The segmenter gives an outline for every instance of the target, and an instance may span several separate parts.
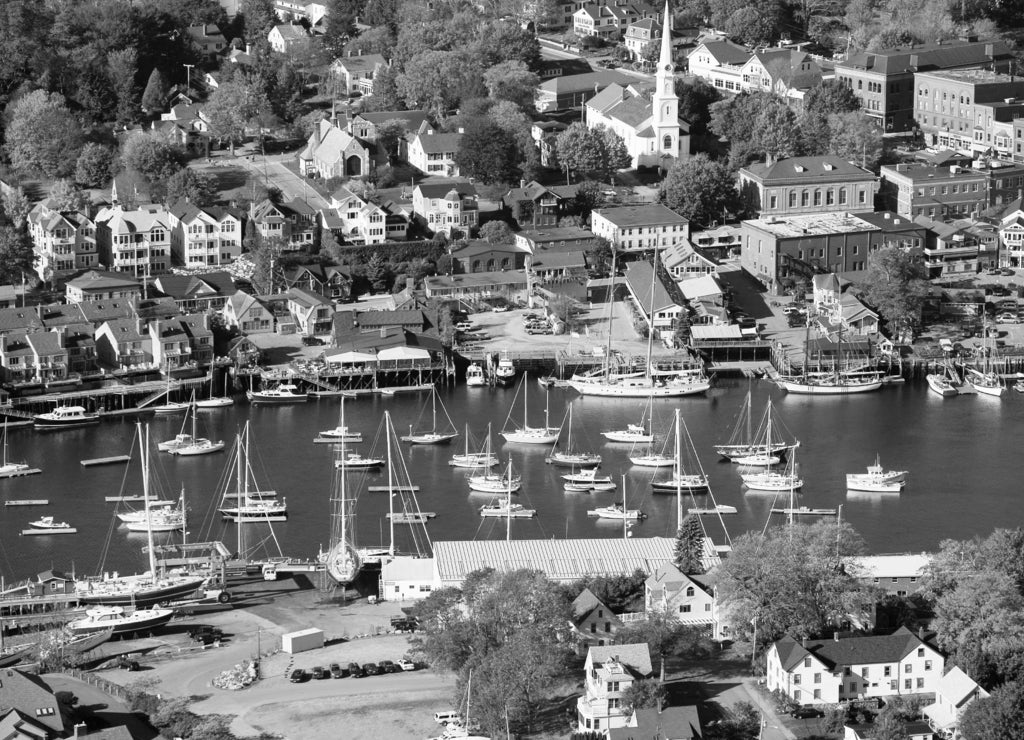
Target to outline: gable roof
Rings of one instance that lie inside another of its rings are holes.
[[[43,325],[36,312],[30,308],[19,307],[0,308],[0,332],[33,329],[42,329]]]
[[[833,670],[839,667],[854,665],[867,665],[899,662],[912,650],[920,646],[926,646],[933,651],[937,650],[904,626],[889,635],[881,635],[850,637],[828,640],[809,640],[802,644],[788,636],[776,642],[783,668],[788,671],[801,660],[809,655],[814,657]],[[783,659],[783,650],[778,647],[784,644],[788,659]]]
[[[79,304],[82,312],[87,320],[95,324],[99,324],[110,319],[125,318],[133,314],[134,308],[130,301],[122,299],[109,301],[90,301]]]
[[[299,287],[290,287],[286,293],[288,299],[306,308],[311,308],[315,306],[322,305],[332,306],[331,301],[325,297],[312,291]]]
[[[136,280],[113,273],[95,270],[90,270],[67,282],[66,285],[85,291],[135,288],[141,291],[141,284]]]
[[[941,694],[943,698],[957,706],[972,695],[976,690],[980,692],[980,696],[989,696],[987,692],[976,683],[973,679],[957,666],[955,666],[940,678],[936,686],[936,693]]]
[[[296,24],[281,24],[276,26],[271,30],[276,30],[284,40],[298,40],[308,38],[309,34],[303,26]]]
[[[875,71],[884,74],[895,74],[941,68],[952,68],[982,64],[993,59],[1008,59],[1011,53],[1009,47],[1001,40],[968,42],[948,41],[937,44],[928,44],[867,52],[858,52],[850,55],[846,61],[837,63],[837,67],[851,68]]]
[[[33,332],[27,335],[27,340],[36,355],[40,356],[57,355],[67,352],[61,346],[59,334],[52,332]]]
[[[613,83],[619,83],[625,85],[635,82],[636,78],[616,70],[603,70],[579,74],[556,77],[543,82],[537,87],[540,92],[550,92],[559,95],[588,90],[597,90]]]
[[[366,111],[357,113],[353,117],[353,121],[361,119],[373,124],[378,125],[390,120],[400,120],[406,123],[406,130],[417,130],[422,123],[429,122],[429,112],[425,110],[409,110],[407,111]]]
[[[235,287],[232,278],[228,273],[222,271],[198,275],[179,275],[171,274],[158,276],[153,282],[161,293],[178,300],[200,295],[227,295],[234,291]]]
[[[426,325],[426,317],[423,311],[418,309],[411,309],[407,310],[375,311],[358,312],[354,320],[361,329],[378,328],[384,326],[397,326],[414,325],[421,327]]]
[[[636,710],[628,726],[608,729],[608,740],[700,740],[703,732],[698,707],[693,705],[653,708]],[[632,725],[635,717],[635,726]]]
[[[334,66],[344,69],[350,73],[374,71],[378,65],[387,65],[385,58],[380,54],[376,53],[361,55],[356,55],[338,58],[334,63]]]
[[[140,333],[137,320],[124,318],[126,319],[115,319],[104,322],[108,332],[113,341],[117,342],[124,341],[142,341],[145,337]]]
[[[420,141],[420,146],[425,153],[432,154],[456,152],[464,135],[459,133],[418,133],[414,139]]]
[[[746,48],[728,40],[722,40],[706,41],[694,50],[691,55],[702,47],[720,64],[741,65],[745,63],[751,56],[751,52]]]
[[[54,693],[46,683],[39,677],[10,668],[0,671],[0,711],[16,710],[30,721],[40,724],[61,735],[64,731],[64,723],[59,704]]]
[[[572,605],[575,623],[577,624],[585,617],[596,608],[605,605],[600,600],[590,589],[585,587],[581,593],[573,600]]]
[[[592,666],[596,666],[615,661],[621,663],[625,666],[632,669],[641,676],[649,676],[653,671],[648,643],[636,643],[634,644],[603,646],[593,646],[589,648],[588,658]]]
[[[417,184],[416,189],[423,198],[432,199],[443,199],[453,188],[461,197],[469,197],[476,196],[477,192],[474,184],[467,179],[459,178],[458,179],[438,180]]]

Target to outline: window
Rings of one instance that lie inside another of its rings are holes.
[[[866,190],[858,190],[858,203],[863,205],[866,201]]]
[[[792,190],[789,194],[789,207],[792,208],[796,206],[797,200],[797,194]]]
[[[814,191],[813,202],[815,206],[820,206],[822,203],[822,192],[819,188]]]
[[[799,674],[795,674],[793,679],[793,683],[796,685],[800,685],[802,682],[802,676]]]
[[[687,604],[688,605],[681,605],[679,609],[681,614],[682,613],[690,613],[691,611],[691,605]]]
[[[907,678],[909,679],[905,679],[904,684],[904,689],[907,690],[911,690],[913,686],[913,682],[912,679]]]
[[[620,708],[620,699],[616,698],[610,698],[608,701],[608,708],[612,710],[616,710]]]
[[[917,678],[916,681],[916,688],[921,689],[925,688],[924,687],[924,679],[922,678]]]
[[[826,205],[833,205],[835,202],[835,194],[833,189],[830,188],[826,190]]]
[[[604,622],[604,630],[607,634],[611,632],[611,625],[609,621]]]
[[[883,669],[883,674],[886,678],[891,676],[891,666],[884,666]]]
[[[909,663],[908,663],[904,665],[904,673],[908,674],[912,673],[913,664]]]
[[[924,670],[927,671],[931,671],[932,669],[932,661],[930,660],[926,660],[924,666]]]
[[[842,205],[847,203],[847,192],[845,188],[839,188],[839,204]]]
[[[861,674],[862,678],[867,679],[869,678],[869,667],[865,666],[861,672]]]
[[[773,210],[777,209],[777,196],[771,195],[769,198],[769,208]]]
[[[706,612],[710,612],[711,610],[711,604],[709,603],[705,603],[704,607],[704,611]]]
[[[804,659],[804,667],[807,668],[811,667],[811,660],[809,657]]]
[[[619,682],[607,682],[607,692],[618,692],[620,684]]]
[[[596,632],[596,623],[591,623],[590,626],[590,630],[591,634],[595,634]]]
[[[809,192],[805,190],[801,192],[801,206],[807,207],[809,203]]]
[[[815,689],[813,693],[813,695],[814,699],[819,700],[822,698],[820,689]]]
[[[687,597],[693,597],[695,593],[694,587],[690,586],[689,588],[688,586],[685,593]]]
[[[820,672],[816,672],[813,677],[813,681],[816,685],[821,683],[821,674]]]

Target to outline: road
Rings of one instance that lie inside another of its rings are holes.
[[[265,158],[258,154],[244,154],[233,158],[226,154],[214,160],[222,165],[241,167],[265,184],[280,189],[285,201],[297,199],[303,200],[315,209],[329,208],[329,203],[313,188],[309,186],[303,178],[285,166],[284,162],[294,158],[294,154],[271,155]]]

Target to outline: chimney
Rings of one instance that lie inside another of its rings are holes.
[[[87,725],[84,723],[79,723],[74,725],[73,732],[73,738],[77,739],[88,735]]]
[[[801,643],[802,647],[806,649],[808,641],[806,637],[801,638]]]
[[[884,217],[886,220],[890,219],[891,215],[891,213],[890,212],[886,212],[884,213]]]
[[[990,58],[994,56],[994,46],[991,42],[985,45],[985,55]]]
[[[251,54],[252,52],[252,46],[250,43],[246,43],[245,48],[245,53],[247,54]]]
[[[459,127],[458,129],[458,133],[460,134],[464,134],[465,132],[465,128],[463,127]]]
[[[923,626],[919,626],[919,639],[924,640],[925,638],[925,630]]]
[[[834,642],[838,643],[840,639],[838,631],[834,631],[833,636]]]

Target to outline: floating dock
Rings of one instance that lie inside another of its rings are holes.
[[[26,506],[49,505],[49,499],[24,499],[22,500],[11,500],[3,502],[5,506]]]
[[[421,488],[417,485],[406,486],[400,485],[394,485],[392,486],[368,486],[366,491],[371,492],[419,492]]]
[[[40,474],[43,470],[36,468],[24,469],[0,473],[0,479],[28,476],[29,475]]]
[[[77,528],[71,527],[65,528],[34,528],[21,530],[21,535],[27,536],[36,535],[77,534]]]
[[[358,444],[363,441],[361,437],[358,439],[344,439],[329,437],[318,437],[313,440],[313,444],[332,444],[336,445],[347,444]]]
[[[393,514],[389,513],[385,516],[397,524],[414,524],[425,523],[429,520],[437,516],[437,512],[404,513],[401,512]]]
[[[119,455],[107,457],[80,460],[80,465],[84,467],[90,467],[103,465],[128,463],[132,458],[128,455]]]
[[[709,508],[692,508],[688,509],[688,514],[702,515],[737,514],[737,507],[726,505],[718,505],[720,506]]]
[[[777,514],[792,515],[829,516],[837,516],[837,510],[830,508],[820,508],[799,507],[795,508],[772,508],[770,513]]]

